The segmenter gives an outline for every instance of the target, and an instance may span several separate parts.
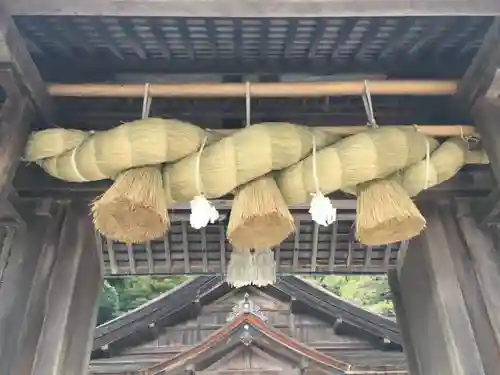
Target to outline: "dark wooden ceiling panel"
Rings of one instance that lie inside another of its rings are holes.
[[[116,74],[126,72],[198,73],[205,72],[225,74],[304,72],[316,74],[381,73],[397,76],[459,77],[468,66],[493,18],[480,16],[460,17],[441,16],[431,17],[271,18],[198,18],[136,17],[34,16],[17,16],[15,20],[44,76],[49,79],[66,81],[109,80]]]

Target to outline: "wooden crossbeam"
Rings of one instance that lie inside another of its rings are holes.
[[[250,84],[250,93],[253,98],[292,98],[361,95],[364,89],[364,81],[359,80],[355,81],[323,82],[259,82]],[[244,98],[246,94],[246,83],[163,83],[150,84],[150,93],[152,97],[199,98]],[[142,98],[144,94],[144,85],[135,83],[88,83],[76,84],[48,83],[48,91],[52,97],[86,97],[101,98],[105,97],[118,98]],[[456,94],[457,88],[457,82],[453,80],[374,80],[369,82],[370,94],[375,95],[439,96]]]
[[[238,2],[227,0],[191,0],[187,2],[183,0],[160,0],[156,1],[130,0],[119,1],[111,0],[73,0],[69,2],[62,2],[58,0],[7,0],[7,5],[15,15],[57,15],[114,16],[159,17],[157,16],[184,17],[278,17],[285,15],[289,17],[326,17],[409,16],[441,16],[500,15],[500,3],[495,0],[382,0],[377,1],[369,0],[334,1],[328,0],[303,1],[285,0],[258,0]]]

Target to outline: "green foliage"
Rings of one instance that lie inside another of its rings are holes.
[[[353,275],[351,276],[330,276],[314,277],[310,279],[324,288],[345,299],[368,310],[386,316],[391,317],[395,316],[388,282],[386,276],[363,276]]]
[[[119,297],[117,292],[115,288],[106,281],[105,280],[103,287],[100,298],[100,305],[98,315],[98,324],[101,324],[112,319],[116,317],[116,314],[119,310]]]
[[[98,319],[98,324],[101,324],[136,308],[162,294],[172,289],[178,285],[188,280],[188,277],[182,276],[166,278],[154,278],[147,276],[141,276],[137,277],[132,277],[112,279],[105,281],[101,296]]]

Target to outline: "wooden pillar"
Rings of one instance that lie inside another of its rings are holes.
[[[94,240],[92,223],[87,211],[87,205],[72,204],[68,206],[53,205],[51,212],[44,212],[41,216],[28,206],[23,214],[26,224],[19,227],[10,250],[10,258],[5,270],[3,282],[0,286],[0,374],[5,375],[86,375],[93,337],[93,332],[96,322],[98,302],[102,284],[102,275]]]
[[[9,193],[11,182],[20,159],[23,153],[31,122],[35,114],[40,114],[39,118],[48,121],[50,112],[50,98],[46,91],[44,84],[20,34],[6,9],[0,3],[0,84],[1,96],[5,96],[5,102],[0,102],[0,201],[4,200]]]
[[[445,203],[422,206],[422,212],[428,221],[427,230],[412,241],[398,270],[390,275],[390,283],[394,296],[397,317],[402,329],[411,375],[458,374],[497,374],[500,367],[500,341],[495,329],[498,313],[496,293],[492,289],[500,276],[497,254],[494,250],[489,234],[479,229],[467,208],[468,202]]]

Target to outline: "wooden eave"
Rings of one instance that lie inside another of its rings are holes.
[[[116,344],[121,340],[140,331],[149,331],[153,325],[160,323],[171,325],[190,317],[195,317],[201,312],[201,307],[228,293],[231,289],[220,276],[200,276],[194,279],[133,311],[112,321],[97,327],[93,347],[94,351],[110,345]],[[295,276],[280,276],[276,284],[263,289],[264,292],[292,302],[292,307],[297,303],[301,304],[301,308],[306,308],[308,314],[316,315],[321,319],[331,321],[332,324],[337,321],[348,330],[355,329],[359,333],[381,340],[387,339],[397,346],[402,346],[402,341],[397,324],[393,321],[360,308]]]
[[[183,284],[163,295],[122,316],[104,324],[96,328],[94,338],[93,350],[100,349],[129,335],[137,331],[149,329],[150,325],[160,320],[177,319],[181,316],[184,318],[193,312],[208,295],[213,296],[221,292],[221,287],[225,284],[221,277],[215,276],[199,276]]]
[[[221,345],[225,346],[230,345],[235,337],[239,345],[253,345],[255,340],[259,343],[269,346],[277,345],[282,348],[285,348],[310,361],[315,365],[326,370],[328,369],[337,371],[348,372],[352,367],[351,365],[321,353],[297,341],[282,333],[275,330],[264,322],[258,317],[250,313],[242,313],[233,320],[211,335],[204,341],[200,344],[172,358],[151,367],[144,371],[144,375],[157,375],[174,371],[179,368],[184,368],[189,362],[196,362],[197,357],[207,355],[207,352],[218,349]],[[234,336],[242,331],[251,332],[251,341],[245,344],[243,337]],[[251,327],[268,340],[262,340],[255,336],[249,327]]]
[[[309,310],[315,310],[324,314],[335,321],[336,319],[342,322],[372,334],[376,337],[389,340],[394,343],[401,345],[402,341],[397,323],[394,321],[370,312],[351,303],[337,296],[323,288],[318,287],[298,277],[292,276],[281,276],[276,287],[294,298]]]

